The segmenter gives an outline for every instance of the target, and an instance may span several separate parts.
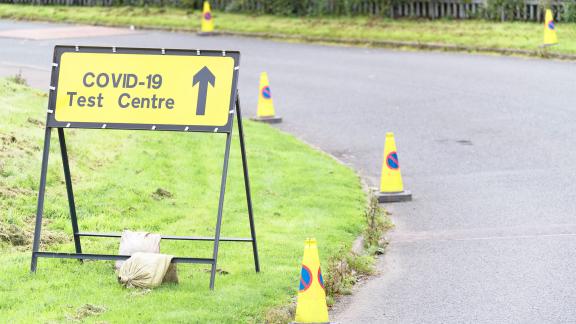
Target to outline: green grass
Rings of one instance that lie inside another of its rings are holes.
[[[179,265],[180,285],[164,285],[148,293],[124,289],[116,281],[111,262],[98,261],[81,264],[74,260],[40,259],[37,275],[29,274],[30,239],[35,211],[47,94],[0,78],[0,235],[4,227],[4,240],[0,239],[0,321],[21,323],[70,321],[81,318],[90,322],[158,322],[207,323],[262,322],[268,310],[291,303],[297,290],[304,239],[311,235],[318,239],[322,264],[343,249],[349,249],[353,240],[365,227],[364,211],[366,198],[356,173],[324,154],[310,148],[293,137],[262,124],[247,122],[245,128],[262,271],[259,275],[254,272],[250,245],[243,243],[221,243],[218,267],[229,273],[217,275],[216,291],[209,291],[208,265]],[[224,142],[224,135],[192,133],[106,131],[70,129],[67,137],[81,230],[102,232],[119,231],[126,228],[178,235],[213,235]],[[54,131],[50,158],[45,212],[44,249],[72,252],[71,230],[59,151]],[[224,236],[249,236],[238,144],[236,135],[232,149],[222,231]],[[164,241],[161,248],[164,253],[186,256],[211,257],[211,245],[203,243]],[[117,253],[118,239],[84,239],[84,252]],[[26,244],[16,246],[6,241],[6,227],[23,235]],[[161,198],[152,194],[160,187],[174,196]]]
[[[314,38],[321,39],[356,41],[363,43],[386,41],[465,46],[472,50],[480,48],[499,49],[512,49],[534,51],[543,51],[540,47],[543,40],[543,27],[540,23],[526,22],[496,22],[480,20],[417,20],[407,19],[393,20],[382,18],[358,17],[299,18],[295,17],[260,16],[215,12],[216,30],[239,33],[253,33],[294,37],[298,39]],[[195,31],[200,27],[200,12],[191,13],[183,9],[165,8],[111,7],[83,7],[37,6],[2,4],[0,8],[0,18],[52,21],[121,26],[133,25],[138,27],[159,28]],[[546,49],[546,53],[576,54],[576,24],[560,23],[557,26],[560,44],[554,47]]]

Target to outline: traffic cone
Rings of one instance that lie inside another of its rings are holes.
[[[326,301],[326,297],[323,279],[321,271],[316,239],[310,238],[305,241],[304,253],[301,272],[295,319],[295,323],[329,323],[328,311]]]
[[[384,158],[381,176],[380,191],[377,195],[379,203],[383,203],[405,201],[411,200],[411,192],[404,189],[396,147],[393,132],[387,132],[385,139]]]
[[[214,33],[214,21],[211,11],[210,5],[208,1],[204,1],[203,5],[203,9],[201,21],[201,30],[199,34],[200,35],[210,35]]]
[[[558,44],[556,29],[553,16],[551,9],[547,9],[545,14],[544,29],[544,46],[550,46]]]
[[[268,79],[268,76],[266,72],[262,72],[260,78],[259,93],[257,109],[257,116],[251,119],[255,121],[270,123],[280,123],[283,119],[280,117],[275,115],[275,111],[272,97]]]

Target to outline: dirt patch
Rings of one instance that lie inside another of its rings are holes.
[[[29,117],[27,120],[27,122],[33,125],[35,125],[40,127],[44,127],[45,123],[43,121]]]
[[[222,275],[228,275],[229,273],[228,271],[218,268],[217,267],[216,272],[217,274]],[[211,269],[204,269],[204,272],[210,273],[211,271]]]
[[[22,152],[29,152],[32,146],[28,141],[18,137],[13,134],[0,133],[0,157],[13,157],[15,152],[19,151]]]
[[[5,198],[12,199],[16,198],[20,196],[30,196],[36,194],[30,189],[24,188],[4,187],[0,187],[0,198]],[[2,164],[0,161],[0,174],[2,170]]]
[[[34,226],[20,226],[13,224],[6,224],[0,223],[0,242],[5,242],[15,247],[18,247],[25,250],[30,250],[33,239],[34,231]],[[59,244],[67,242],[70,240],[70,236],[62,232],[43,228],[41,238],[41,246],[46,246],[54,244]],[[34,222],[31,218],[26,224],[34,224]]]
[[[72,237],[72,234],[68,235],[67,234],[60,231],[55,231],[47,229],[43,229],[42,231],[41,240],[41,246],[46,246],[56,244],[60,244],[65,243],[70,241]],[[30,240],[32,240],[34,231],[32,228],[30,231]]]
[[[152,197],[157,200],[161,200],[167,198],[172,198],[173,196],[173,194],[165,189],[159,188],[153,193],[152,192]]]
[[[37,146],[32,144],[28,139],[9,133],[2,133],[0,130],[0,176],[7,177],[16,173],[18,168],[14,165],[20,163],[19,159],[23,157],[27,159],[41,149]]]
[[[70,314],[66,316],[68,320],[76,322],[79,322],[88,317],[100,315],[108,310],[103,306],[90,304],[86,304],[84,305],[83,305],[77,309],[75,314]]]
[[[30,242],[29,238],[26,232],[19,227],[13,224],[7,225],[0,225],[0,240],[8,243],[14,246],[23,246],[29,244]]]
[[[2,146],[2,147],[11,145],[17,143],[17,138],[13,135],[7,134],[5,135],[0,135],[0,143]]]

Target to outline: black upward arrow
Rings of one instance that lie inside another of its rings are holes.
[[[196,115],[204,115],[205,113],[208,84],[209,82],[214,88],[215,82],[215,77],[209,69],[205,65],[201,70],[194,75],[193,80],[193,87],[199,83],[198,98],[196,111]]]

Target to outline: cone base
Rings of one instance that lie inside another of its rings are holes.
[[[412,195],[410,191],[406,190],[400,192],[387,193],[383,192],[377,192],[376,195],[378,199],[379,203],[387,203],[396,202],[411,201],[412,199]]]
[[[197,35],[200,36],[216,36],[219,34],[216,32],[204,32],[201,31],[197,32]]]
[[[283,122],[282,121],[282,117],[278,116],[271,116],[269,117],[251,117],[250,120],[267,123],[274,124]]]

